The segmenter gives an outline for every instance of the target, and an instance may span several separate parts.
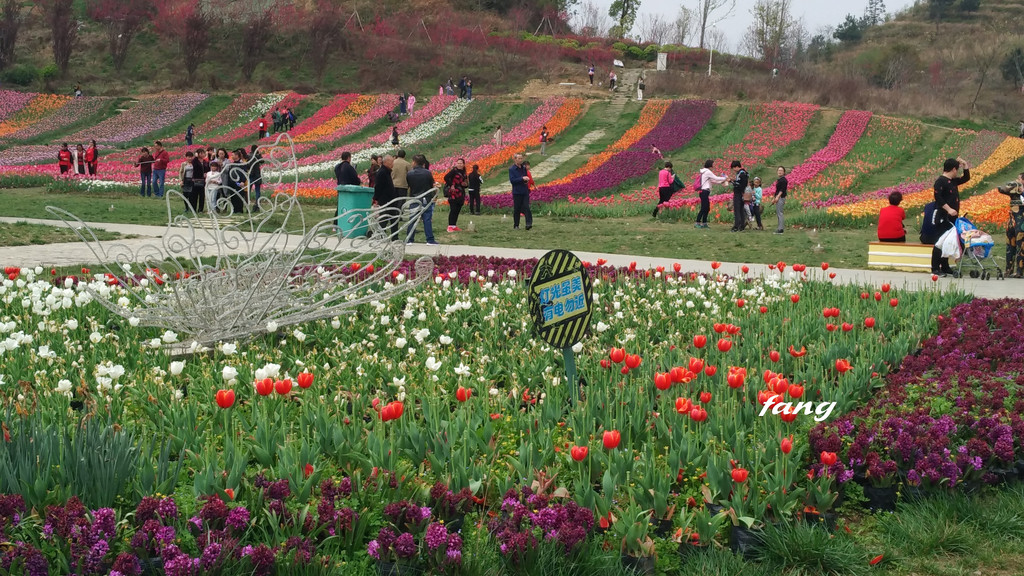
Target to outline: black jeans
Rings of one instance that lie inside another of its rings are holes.
[[[194,184],[193,187],[194,205],[197,214],[205,211],[206,196],[205,187]]]
[[[530,207],[529,198],[529,194],[513,194],[513,223],[515,228],[518,228],[520,223],[520,214],[525,215],[525,223],[527,227],[532,227],[532,213]]]
[[[660,205],[670,200],[673,193],[672,189],[669,187],[659,187],[658,191],[659,195],[659,204],[655,206],[653,213],[653,217],[657,217],[659,210]]]
[[[471,214],[480,214],[481,206],[481,197],[480,190],[468,189],[469,201],[469,205]]]
[[[709,199],[710,193],[710,189],[703,189],[699,192],[700,204],[700,208],[696,218],[696,223],[707,223],[710,210],[710,203]]]
[[[448,219],[448,226],[457,226],[457,221],[462,208],[465,202],[464,196],[457,199],[451,197],[449,200],[450,211]]]
[[[745,214],[743,197],[742,193],[738,194],[734,192],[733,201],[734,223],[732,230],[736,231],[740,231],[744,230],[747,224]]]
[[[761,218],[762,208],[760,204],[752,205],[752,213],[755,218],[758,228],[763,228],[763,226]]]
[[[952,272],[948,259],[942,257],[942,251],[937,247],[933,247],[931,261],[931,267],[932,273],[943,272],[949,273]],[[936,225],[939,230],[936,234],[936,238],[940,238],[945,232],[953,227],[952,222],[943,222]]]

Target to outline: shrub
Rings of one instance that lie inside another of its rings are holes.
[[[57,78],[59,74],[59,70],[56,64],[48,64],[39,71],[39,79],[46,83],[47,83]]]
[[[33,66],[25,64],[20,64],[13,67],[4,74],[4,81],[13,84],[21,86],[28,86],[34,82],[39,75],[38,70]]]

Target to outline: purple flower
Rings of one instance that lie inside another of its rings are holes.
[[[432,523],[427,527],[424,539],[429,551],[435,551],[440,547],[446,545],[448,540],[448,533],[446,528],[441,523]]]
[[[376,560],[381,560],[380,551],[380,543],[376,540],[371,540],[367,547],[367,552],[370,557]]]
[[[416,554],[417,549],[414,537],[411,533],[405,532],[398,536],[394,544],[394,549],[398,558],[405,559],[413,558]]]
[[[157,510],[160,516],[165,519],[172,519],[177,517],[178,511],[173,498],[167,497],[160,501]]]
[[[240,531],[245,529],[248,525],[250,518],[250,512],[243,506],[232,508],[228,515],[226,521],[226,525],[232,529]]]
[[[199,566],[204,570],[210,570],[215,565],[219,558],[222,550],[221,544],[217,542],[210,542],[203,551],[199,559]]]

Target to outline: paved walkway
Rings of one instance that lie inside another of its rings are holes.
[[[898,288],[914,290],[940,288],[957,288],[979,297],[992,298],[1024,298],[1024,280],[1015,279],[982,281],[968,278],[957,279],[947,278],[934,282],[928,274],[887,271],[830,268],[836,275],[834,282],[845,284],[864,284],[877,286],[887,282]],[[71,266],[97,263],[97,259],[85,244],[77,242],[0,248],[0,266],[34,267]],[[538,258],[548,250],[451,245],[430,246],[425,244],[412,244],[405,249],[408,255],[451,256],[470,255],[507,258]],[[585,261],[595,262],[602,257],[612,266],[629,266],[633,261],[641,269],[663,266],[670,270],[676,261],[687,271],[712,273],[710,261],[596,253],[577,251],[576,255]],[[106,241],[104,245],[119,244],[127,246],[134,250],[163,236],[167,229],[160,226],[100,223],[86,223],[91,227],[136,236],[140,238]],[[49,225],[64,226],[61,221],[51,220],[0,217],[0,222],[25,222]],[[735,275],[741,275],[741,263],[722,263],[719,272]],[[770,273],[766,264],[748,264],[751,277]],[[826,275],[813,259],[806,263],[812,276],[824,279]]]

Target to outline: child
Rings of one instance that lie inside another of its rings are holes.
[[[523,161],[523,167],[526,171],[528,187],[531,191],[536,189],[536,185],[530,171],[530,165],[529,161]]]
[[[758,176],[753,179],[753,202],[752,209],[753,215],[756,220],[758,230],[764,230],[761,218],[761,207],[763,195],[762,184],[761,180]]]
[[[210,209],[211,215],[215,212],[217,205],[216,201],[219,194],[219,189],[222,185],[221,174],[221,163],[218,161],[211,161],[210,168],[205,177],[205,189],[207,196],[206,202]]]
[[[748,223],[752,224],[754,220],[752,211],[753,197],[754,192],[752,186],[748,185],[745,190],[742,197],[744,208],[744,212]]]
[[[481,214],[481,199],[480,192],[483,179],[479,171],[479,166],[474,164],[471,171],[468,175],[468,189],[470,209],[472,215],[477,215]]]

